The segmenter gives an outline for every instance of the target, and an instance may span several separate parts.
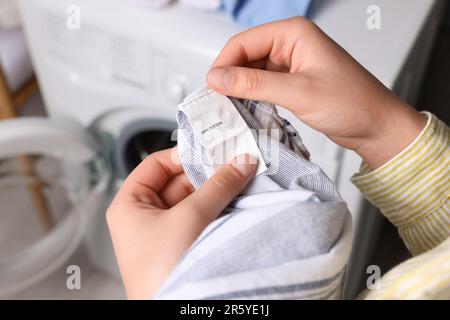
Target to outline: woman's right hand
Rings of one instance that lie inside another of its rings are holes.
[[[357,152],[372,169],[378,168],[399,153],[414,140],[426,124],[425,116],[416,111],[393,94],[344,50],[313,23],[303,18],[293,18],[259,26],[243,32],[232,37],[225,46],[214,63],[208,75],[208,85],[214,90],[225,95],[269,102],[282,106],[289,110],[307,125],[323,133],[339,145]]]

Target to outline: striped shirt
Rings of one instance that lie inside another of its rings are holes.
[[[357,186],[369,201],[377,207],[398,229],[401,237],[407,247],[414,257],[396,267],[381,278],[379,289],[365,291],[362,297],[368,299],[421,299],[450,298],[450,161],[450,130],[448,126],[430,113],[425,113],[428,118],[427,125],[418,137],[402,152],[380,168],[372,171],[363,164],[359,173],[352,178],[353,183]]]
[[[345,203],[339,195],[334,184],[318,166],[306,159],[308,154],[297,133],[288,122],[278,116],[274,105],[231,98],[227,100],[205,87],[193,92],[179,107],[177,118],[179,127],[178,151],[185,172],[193,185],[197,188],[201,187],[212,173],[213,164],[206,155],[201,139],[194,129],[195,121],[202,120],[203,113],[193,116],[191,108],[208,107],[212,104],[227,109],[231,102],[250,128],[256,133],[254,138],[269,168],[266,173],[256,176],[248,187],[224,210],[223,214],[206,228],[179,261],[174,270],[155,296],[156,299],[336,299],[341,297],[353,237],[351,215]],[[279,134],[267,134],[267,129],[274,130]],[[220,115],[220,119],[226,122],[228,118]],[[240,139],[240,135],[232,135],[233,139]]]

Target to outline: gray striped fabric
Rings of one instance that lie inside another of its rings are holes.
[[[230,99],[253,132],[258,145],[269,168],[267,172],[256,177],[239,197],[234,200],[218,219],[209,225],[179,262],[176,268],[156,296],[157,299],[334,299],[340,297],[352,241],[351,218],[346,205],[342,200],[331,181],[319,167],[308,160],[309,155],[297,133],[287,121],[279,117],[273,105],[235,99]],[[211,165],[199,141],[193,132],[185,114],[181,110],[178,114],[179,132],[178,146],[184,169],[194,186],[198,188],[207,180]],[[189,107],[190,99],[208,99],[209,89],[203,89],[185,99],[184,108]],[[265,134],[267,128],[279,130],[279,134]]]

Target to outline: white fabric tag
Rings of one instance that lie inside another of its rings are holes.
[[[214,166],[219,166],[229,162],[238,155],[248,153],[258,160],[257,170],[256,174],[258,175],[266,171],[267,167],[258,147],[255,139],[250,129],[229,98],[208,89],[198,96],[198,91],[187,97],[183,103],[178,107],[187,117],[196,136],[206,151],[208,159]]]

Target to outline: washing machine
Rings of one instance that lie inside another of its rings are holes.
[[[192,13],[178,6],[164,13],[137,8],[126,1],[80,0],[26,0],[19,3],[23,25],[40,89],[49,118],[24,118],[0,122],[0,159],[31,155],[37,159],[50,158],[58,163],[58,184],[67,194],[70,205],[53,229],[37,241],[17,253],[0,257],[0,294],[16,291],[40,280],[61,266],[83,242],[88,251],[91,262],[100,269],[118,277],[118,271],[105,220],[105,211],[124,179],[148,154],[176,145],[176,106],[188,93],[204,83],[206,72],[225,39],[238,30],[225,16],[197,13],[203,17],[189,19],[189,26],[179,19]],[[73,29],[67,26],[77,9],[80,14],[80,27]],[[217,27],[206,37],[198,37],[206,23]],[[173,28],[162,28],[170,21]]]

